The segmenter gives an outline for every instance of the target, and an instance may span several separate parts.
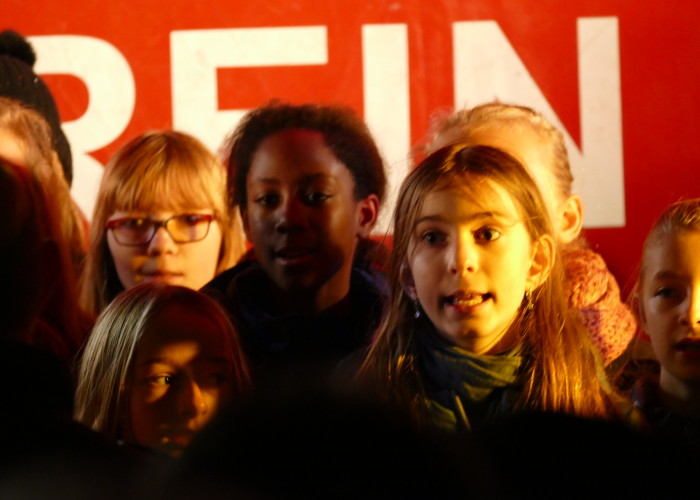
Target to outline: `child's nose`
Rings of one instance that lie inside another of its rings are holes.
[[[467,237],[462,237],[455,246],[454,250],[451,254],[450,271],[455,274],[462,275],[476,271],[478,267],[478,256],[474,242]]]
[[[297,231],[303,227],[304,223],[304,204],[294,196],[290,196],[280,203],[277,210],[277,218],[275,228],[278,232],[285,233]]]
[[[199,385],[196,381],[190,380],[183,383],[178,394],[177,402],[179,415],[191,418],[195,417],[208,411],[208,405]]]
[[[685,320],[696,334],[700,336],[700,287],[697,289],[692,290],[688,297],[688,305],[686,313]]]
[[[163,225],[157,229],[148,245],[148,252],[152,255],[157,255],[175,251],[177,245]]]

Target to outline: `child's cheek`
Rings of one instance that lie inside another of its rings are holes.
[[[133,440],[138,444],[152,447],[157,443],[156,430],[161,422],[160,413],[160,408],[162,405],[162,395],[155,394],[150,390],[137,389],[135,388],[131,395],[130,414],[130,418],[131,430],[133,434]]]

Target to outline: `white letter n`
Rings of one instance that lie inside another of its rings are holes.
[[[540,112],[563,132],[574,177],[574,190],[584,199],[585,227],[617,227],[625,225],[624,181],[622,135],[618,23],[617,18],[581,18],[577,22],[581,129],[581,149],[578,148],[496,22],[490,21],[456,22],[453,27],[455,107],[471,106],[496,99],[505,102],[526,105]]]

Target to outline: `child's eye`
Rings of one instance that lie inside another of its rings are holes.
[[[185,214],[178,216],[178,221],[187,226],[195,226],[201,223],[205,223],[212,219],[212,216],[208,214]]]
[[[660,287],[654,292],[654,296],[656,297],[665,298],[671,298],[678,294],[677,293],[676,290],[670,287]]]
[[[485,227],[477,230],[475,234],[475,238],[479,241],[483,241],[487,242],[494,241],[500,238],[501,232],[496,229],[492,227]]]
[[[433,230],[431,231],[426,231],[421,235],[421,239],[429,245],[437,245],[445,242],[448,236],[444,232]]]
[[[119,223],[119,227],[130,230],[139,230],[150,222],[147,218],[130,218],[129,219],[125,219]]]
[[[318,206],[322,204],[330,198],[331,196],[325,193],[321,192],[309,192],[304,195],[304,200],[308,205],[313,206]]]
[[[150,382],[155,385],[171,385],[173,381],[173,377],[170,375],[160,375],[156,376],[150,377]]]
[[[268,193],[255,197],[254,202],[265,207],[271,207],[275,206],[279,204],[280,196],[275,193]]]

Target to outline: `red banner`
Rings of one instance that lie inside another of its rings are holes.
[[[214,149],[246,110],[275,98],[295,102],[316,101],[345,103],[356,109],[368,121],[388,162],[394,189],[408,166],[411,149],[425,139],[431,118],[438,112],[495,98],[536,107],[565,131],[576,180],[575,188],[584,198],[587,237],[608,262],[624,288],[633,278],[643,239],[653,219],[670,201],[699,195],[697,122],[700,37],[695,20],[700,9],[689,2],[664,2],[523,0],[516,2],[441,0],[298,0],[178,2],[155,0],[140,3],[42,0],[4,0],[4,24],[30,38],[38,54],[37,70],[55,93],[75,158],[73,194],[89,216],[101,168],[111,153],[135,135],[149,129],[176,128],[193,133]]]

